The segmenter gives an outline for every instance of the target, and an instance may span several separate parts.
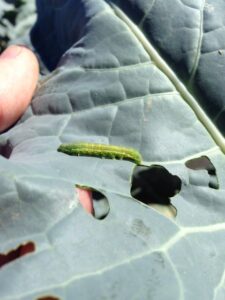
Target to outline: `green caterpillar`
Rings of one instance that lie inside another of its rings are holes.
[[[142,158],[140,154],[137,150],[130,148],[123,147],[112,145],[99,144],[89,143],[74,143],[70,144],[62,144],[57,150],[57,151],[65,153],[69,155],[80,156],[92,156],[104,158],[128,160],[133,162],[137,164],[137,165],[141,164]]]

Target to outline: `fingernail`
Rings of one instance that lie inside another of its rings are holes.
[[[17,57],[21,52],[23,48],[23,47],[15,45],[11,45],[13,46],[10,46],[5,50],[4,51],[0,56],[0,59],[13,59]]]

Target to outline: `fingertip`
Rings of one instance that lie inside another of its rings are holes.
[[[18,45],[12,45],[4,51],[0,57],[0,127],[0,131],[4,130],[15,123],[24,112],[31,101],[32,97],[37,85],[39,74],[39,67],[37,59],[33,52],[29,49],[24,46]]]
[[[92,191],[88,189],[76,188],[77,194],[78,194],[78,198],[81,204],[85,210],[87,212],[91,214],[95,213],[94,212],[93,202],[92,197]]]

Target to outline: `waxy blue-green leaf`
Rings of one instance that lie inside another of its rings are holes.
[[[32,40],[43,61],[52,72],[42,80],[30,107],[18,124],[0,136],[2,156],[0,160],[0,253],[5,253],[29,241],[35,242],[36,250],[0,268],[0,300],[37,299],[49,295],[63,299],[119,299],[166,300],[170,299],[223,300],[225,285],[225,255],[224,246],[225,224],[225,172],[224,139],[200,105],[194,85],[204,84],[205,93],[211,87],[195,76],[204,69],[197,66],[194,39],[203,26],[198,17],[205,1],[149,1],[145,0],[129,1],[78,0],[53,1],[37,0],[38,21],[32,33]],[[132,162],[98,158],[69,156],[56,151],[61,143],[82,142],[108,144],[134,148],[140,152],[146,166],[161,165],[182,180],[181,192],[171,199],[178,212],[175,219],[170,219],[131,197],[131,178],[135,166]],[[108,198],[110,209],[108,216],[103,220],[97,220],[83,210],[74,191],[74,184],[93,187]],[[193,170],[185,166],[186,161],[206,155],[215,167],[220,189],[209,188],[210,175],[206,170]],[[176,27],[167,25],[173,20],[178,22]],[[216,4],[222,11],[223,2],[218,0]],[[186,27],[191,37],[184,34]],[[190,30],[196,27],[196,35]],[[191,43],[191,55],[187,47]]]

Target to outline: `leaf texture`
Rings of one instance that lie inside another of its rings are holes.
[[[225,258],[224,245],[225,223],[225,174],[224,139],[207,115],[210,106],[212,85],[206,83],[207,72],[202,72],[210,61],[213,69],[219,67],[203,54],[205,29],[208,25],[205,19],[206,2],[202,1],[185,0],[181,1],[114,1],[92,0],[44,1],[37,0],[38,20],[32,31],[33,44],[51,73],[43,78],[30,107],[17,125],[0,136],[0,178],[0,214],[0,252],[5,253],[31,240],[35,245],[35,251],[0,268],[0,296],[2,300],[39,299],[50,295],[60,299],[155,299],[159,300],[176,299],[192,299],[219,300],[223,299],[225,284]],[[135,166],[132,162],[92,157],[74,157],[57,152],[60,143],[83,142],[109,144],[133,148],[141,152],[144,166],[161,165],[182,180],[181,192],[171,199],[177,210],[177,215],[174,220],[167,218],[152,208],[134,199],[130,194],[132,176]],[[108,216],[101,221],[86,213],[80,205],[74,189],[75,184],[89,186],[101,192],[109,201],[110,211]],[[209,186],[211,175],[207,170],[192,170],[184,164],[191,159],[207,156],[215,168],[220,189],[215,189]],[[222,13],[223,1],[216,1],[215,7]],[[210,93],[206,98],[201,90],[203,86]],[[223,109],[220,105],[217,113]]]

